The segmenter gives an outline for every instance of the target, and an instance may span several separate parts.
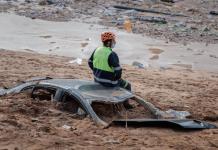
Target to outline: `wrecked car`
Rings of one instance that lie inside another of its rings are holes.
[[[4,88],[0,89],[0,96],[28,91],[29,91],[33,99],[50,99],[55,102],[60,103],[66,104],[66,105],[71,113],[83,114],[87,115],[98,125],[102,125],[106,127],[110,125],[118,125],[125,126],[123,125],[134,126],[147,126],[172,127],[172,126],[181,128],[186,129],[195,129],[216,128],[216,126],[206,122],[201,121],[182,118],[182,119],[160,110],[151,103],[145,100],[122,88],[118,87],[111,88],[103,86],[93,81],[86,80],[72,79],[54,79],[48,77],[44,78],[35,78],[26,81],[13,87],[8,89]],[[127,116],[123,118],[115,118],[111,117],[112,119],[109,123],[103,119],[97,114],[93,104],[106,104],[112,105],[112,111],[118,111],[122,109],[123,103],[129,99],[142,106],[145,110],[150,112],[153,118],[128,118]]]

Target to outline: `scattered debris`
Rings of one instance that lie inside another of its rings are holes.
[[[208,55],[213,58],[218,58],[218,56],[212,54]]]
[[[86,47],[88,44],[89,43],[81,43],[81,47]]]
[[[71,126],[65,125],[64,125],[61,127],[68,130],[71,129]]]
[[[146,67],[141,63],[136,61],[135,60],[132,64],[132,66],[135,66],[142,69]]]
[[[113,124],[121,126],[124,126],[127,122],[128,126],[137,127],[172,127],[184,129],[215,129],[218,128],[214,125],[209,123],[196,120],[184,119],[176,119],[172,120],[164,119],[157,119],[159,120],[153,119],[118,119],[113,121]]]
[[[202,31],[206,32],[210,31],[209,27],[205,26],[206,27],[203,27]]]
[[[137,16],[133,18],[136,19],[140,21],[145,21],[149,22],[156,23],[166,24],[167,22],[165,18],[161,17],[157,17],[143,16]]]
[[[124,22],[124,28],[127,32],[131,33],[129,32],[132,32],[132,24],[130,20],[128,19],[127,18]]]
[[[4,95],[6,93],[6,89],[4,88],[0,88],[0,95]]]
[[[177,23],[173,26],[178,27],[186,27],[186,23],[181,21]]]
[[[39,3],[39,5],[43,6],[44,5],[53,5],[61,7],[68,7],[66,6],[73,2],[69,1],[71,0],[40,0]]]
[[[39,0],[39,5],[44,6],[42,5],[47,5],[48,4],[47,0],[41,0],[40,2]]]
[[[75,63],[76,63],[80,65],[82,64],[82,59],[81,58],[77,58],[68,62],[72,64]]]
[[[178,111],[171,109],[167,110],[166,113],[168,113],[176,118],[181,119],[186,119],[187,116],[188,118],[191,114],[189,112],[185,111]]]
[[[173,0],[160,0],[163,2],[175,3],[175,1]]]
[[[138,8],[128,7],[116,5],[112,7],[115,7],[113,8],[128,10],[133,10],[141,12],[145,12],[159,14],[168,15],[173,16],[177,16],[188,17],[182,14],[175,14],[164,12],[157,11],[152,9],[142,9]]]
[[[212,15],[218,15],[218,11],[210,11],[209,13]]]

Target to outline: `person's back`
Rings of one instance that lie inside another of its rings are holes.
[[[116,43],[115,39],[115,35],[111,32],[106,32],[101,34],[101,39],[103,43],[103,46],[98,47],[92,54],[90,58],[89,59],[89,65],[90,67],[93,71],[95,81],[103,85],[112,87],[117,86],[119,86],[128,90],[131,91],[131,85],[126,81],[121,78],[122,74],[122,69],[119,63],[119,59],[117,54],[111,49],[114,48],[114,47]]]
[[[110,32],[106,32],[101,34],[101,39],[103,43],[103,46],[99,47],[94,51],[89,59],[88,63],[90,68],[93,70],[94,78],[95,81],[105,86],[112,87],[118,86],[126,89],[130,91],[131,91],[131,84],[121,78],[122,74],[122,69],[119,63],[119,59],[117,54],[111,49],[114,48],[114,47],[116,43],[114,34]],[[130,106],[127,100],[124,104],[126,108],[132,108],[132,106]]]

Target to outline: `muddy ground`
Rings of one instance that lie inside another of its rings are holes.
[[[35,101],[25,94],[17,94],[0,98],[0,149],[63,149],[141,149],[177,149],[214,150],[218,148],[218,129],[185,132],[178,130],[159,128],[126,128],[112,126],[106,129],[99,128],[88,118],[82,118],[57,109],[50,101]],[[128,79],[132,84],[134,92],[138,95],[151,102],[163,110],[171,109],[188,111],[192,114],[192,118],[204,120],[218,125],[218,74],[211,73],[172,69],[159,71],[160,70],[152,70],[138,69],[131,66],[124,65],[124,78]],[[37,54],[31,53],[14,52],[5,50],[0,50],[0,87],[8,87],[32,77],[41,77],[45,76],[66,78],[92,79],[92,75],[85,61],[80,65],[67,63],[73,58]],[[67,130],[64,125],[71,126]]]
[[[174,0],[175,3],[162,2],[161,0],[133,0],[129,1],[123,0],[112,0],[110,1],[102,0],[40,0],[1,0],[0,5],[0,12],[12,12],[29,17],[33,19],[41,19],[55,21],[68,21],[72,19],[82,22],[86,22],[100,24],[108,26],[112,26],[123,29],[123,24],[128,16],[132,24],[132,32],[163,39],[167,41],[172,41],[185,43],[196,41],[210,43],[218,43],[218,0]],[[141,12],[137,11],[117,9],[113,7],[115,5],[124,6],[162,12],[172,14],[171,15],[156,13]]]

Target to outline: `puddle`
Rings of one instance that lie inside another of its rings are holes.
[[[117,34],[117,44],[114,50],[118,53],[121,63],[130,65],[135,61],[145,65],[157,68],[168,68],[171,66],[181,66],[199,70],[205,70],[213,72],[218,70],[218,44],[193,43],[185,45],[171,42],[167,42],[163,40],[159,40],[148,37],[144,37],[140,35],[128,33],[122,30],[106,27],[94,24],[80,23],[78,21],[62,22],[53,22],[27,18],[22,16],[18,16],[13,14],[0,13],[0,18],[1,22],[0,27],[0,48],[11,50],[30,52],[34,52],[46,54],[65,56],[77,58],[88,59],[95,48],[101,45],[100,38],[100,33],[106,31],[111,30]]]
[[[162,50],[157,48],[149,48],[149,51],[153,54],[160,54],[165,51]]]

